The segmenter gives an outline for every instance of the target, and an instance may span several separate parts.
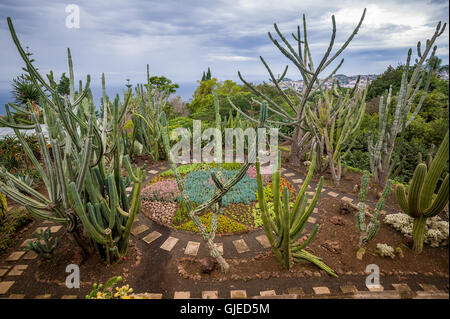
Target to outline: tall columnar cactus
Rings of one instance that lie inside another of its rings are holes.
[[[175,84],[167,84],[160,86],[152,86],[149,69],[149,65],[147,65],[147,84],[143,85],[138,85],[136,88],[136,104],[133,116],[132,115],[133,127],[132,149],[134,149],[134,140],[139,141],[143,146],[145,151],[150,154],[153,160],[157,161],[164,158],[164,149],[162,143],[162,137],[159,125],[164,107],[167,105],[169,97]]]
[[[273,174],[272,179],[274,202],[274,217],[269,216],[260,169],[260,162],[256,161],[258,192],[258,199],[265,231],[276,257],[285,268],[290,269],[292,261],[306,260],[311,262],[331,275],[337,277],[336,273],[329,267],[318,257],[305,250],[317,233],[319,228],[318,223],[310,235],[303,243],[299,243],[298,240],[302,234],[305,226],[310,215],[313,211],[319,198],[323,183],[323,177],[321,177],[311,203],[307,206],[308,198],[306,191],[313,174],[316,161],[316,154],[315,152],[305,181],[300,190],[293,207],[289,207],[290,199],[290,194],[286,186],[281,193],[280,180],[280,160],[276,170]]]
[[[7,202],[6,195],[0,192],[0,223],[1,223],[6,215],[7,209]]]
[[[413,248],[419,253],[423,250],[423,241],[426,223],[426,219],[438,215],[445,207],[449,201],[449,176],[447,173],[444,179],[435,198],[433,198],[437,184],[449,159],[449,133],[447,133],[429,167],[424,163],[418,164],[408,188],[408,193],[406,196],[405,188],[401,185],[397,185],[396,192],[398,202],[401,208],[405,213],[414,218],[413,229],[413,236],[414,244]]]
[[[0,191],[16,202],[26,207],[30,213],[37,217],[62,223],[86,255],[91,250],[82,234],[86,234],[98,252],[109,264],[120,260],[127,252],[131,227],[140,207],[140,193],[146,172],[139,168],[133,170],[127,156],[122,159],[128,174],[128,178],[121,177],[122,160],[120,134],[128,104],[128,100],[122,105],[117,97],[110,109],[111,115],[108,120],[108,109],[104,107],[104,117],[101,131],[98,126],[92,96],[89,89],[90,76],[88,74],[85,89],[75,94],[72,61],[69,49],[68,54],[70,81],[70,97],[62,96],[55,90],[56,86],[50,73],[48,84],[42,77],[24,52],[15,32],[10,18],[8,18],[8,25],[14,42],[26,65],[26,69],[35,86],[40,92],[39,110],[29,104],[29,114],[34,122],[33,126],[16,124],[7,104],[7,126],[12,127],[16,135],[47,188],[48,197],[40,193],[0,166],[0,175],[6,182],[0,181]],[[19,129],[35,130],[42,155],[44,166],[39,163]],[[48,140],[44,135],[38,119],[41,111],[48,130]],[[125,188],[132,181],[132,193],[128,195]],[[107,138],[111,141],[109,150],[103,142]],[[50,93],[50,98],[44,90]],[[108,161],[109,167],[105,168]]]
[[[367,212],[365,203],[368,190],[369,178],[369,171],[364,171],[360,187],[358,211],[355,216],[357,229],[360,234],[359,246],[360,248],[358,252],[364,254],[365,250],[365,246],[376,234],[379,228],[380,224],[380,214],[384,207],[385,202],[391,191],[392,184],[392,180],[388,180],[385,186],[381,196],[377,203],[375,211],[372,216],[367,226],[365,218]]]
[[[289,126],[293,128],[293,136],[289,136],[279,133],[281,137],[292,142],[290,160],[291,164],[297,165],[310,148],[312,134],[306,128],[304,124],[305,118],[305,106],[310,102],[310,98],[313,93],[318,92],[323,93],[324,89],[324,84],[334,75],[344,62],[343,58],[335,69],[328,75],[321,79],[318,78],[328,66],[342,53],[352,40],[359,30],[365,17],[366,10],[365,8],[358,24],[355,28],[352,33],[337,51],[333,55],[331,52],[333,48],[336,35],[336,26],[334,14],[332,17],[332,33],[329,45],[322,58],[316,66],[314,65],[307,35],[306,20],[305,15],[303,15],[303,30],[298,26],[295,34],[292,33],[295,45],[291,44],[280,31],[276,23],[274,28],[282,43],[275,39],[270,32],[268,34],[270,39],[275,46],[280,50],[282,54],[292,62],[298,70],[303,80],[303,89],[299,91],[289,85],[284,79],[288,69],[287,65],[279,78],[275,77],[272,71],[264,59],[260,57],[261,60],[268,72],[272,82],[275,86],[283,100],[288,105],[287,109],[263,93],[250,83],[244,80],[239,71],[238,73],[239,77],[244,84],[256,95],[268,103],[268,110],[271,111],[271,116],[281,118],[281,121],[268,119],[266,124],[274,124],[284,126]],[[230,102],[232,107],[249,119],[257,123],[257,121],[246,114]],[[288,95],[293,94],[299,97],[300,101],[299,103],[294,102]]]
[[[178,171],[170,146],[168,127],[164,111],[161,117],[161,129],[163,141],[171,168],[174,173],[179,189],[181,193],[183,202],[188,212],[190,217],[197,228],[204,241],[205,241],[212,257],[215,258],[223,271],[227,271],[229,266],[225,259],[220,254],[214,243],[215,233],[217,226],[218,214],[223,214],[222,205],[222,199],[228,191],[242,179],[246,174],[247,170],[254,159],[255,154],[250,154],[241,168],[233,178],[229,179],[224,184],[221,177],[221,166],[219,163],[219,170],[218,174],[210,173],[215,186],[215,191],[212,197],[208,200],[194,208],[194,206],[186,191],[183,180]],[[199,215],[209,208],[213,209],[213,216],[209,234],[206,227],[200,220]],[[219,112],[219,103],[217,97],[215,97],[216,128],[221,128],[221,118]],[[260,128],[264,127],[266,116],[266,106],[265,103],[261,109],[259,124]]]
[[[319,164],[322,164],[323,155],[322,152],[326,151],[327,157],[327,162],[325,167],[329,167],[333,181],[338,186],[341,178],[341,159],[349,150],[355,138],[365,112],[365,98],[367,91],[367,87],[363,90],[358,89],[359,78],[353,89],[344,94],[339,90],[335,89],[334,82],[331,90],[325,90],[322,97],[320,97],[318,103],[313,108],[310,104],[306,106],[306,114],[307,124],[314,135],[314,146],[319,148]]]
[[[393,107],[391,98],[392,92],[391,88],[380,98],[379,107],[379,121],[377,135],[370,136],[368,142],[368,146],[371,170],[379,185],[384,185],[391,174],[392,167],[394,166],[391,159],[395,144],[396,137],[409,126],[416,117],[422,106],[426,96],[436,67],[434,58],[437,46],[432,47],[436,39],[445,31],[446,23],[441,27],[441,22],[439,22],[431,39],[427,39],[425,51],[421,52],[421,42],[419,41],[417,45],[417,54],[419,59],[416,62],[414,67],[410,66],[412,50],[409,48],[407,61],[403,71],[400,89],[395,101],[395,107]],[[412,107],[418,92],[423,89],[421,97],[412,114]],[[413,70],[411,77],[408,77],[412,68]],[[427,59],[428,55],[431,50],[431,56]]]

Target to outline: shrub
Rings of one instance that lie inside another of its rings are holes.
[[[440,219],[440,217],[436,216],[428,219],[425,227],[424,242],[428,244],[432,247],[444,246],[448,245],[449,235],[449,223]],[[384,222],[390,225],[401,232],[404,236],[412,236],[413,227],[413,223],[414,219],[406,214],[402,213],[398,213],[396,214],[390,214],[385,216]]]
[[[218,221],[217,226],[216,233],[229,233],[242,232],[248,230],[246,226],[235,221],[223,215],[218,215]],[[201,222],[206,226],[208,233],[211,229],[212,213],[210,212],[200,217]],[[189,231],[198,232],[198,229],[193,222],[194,221],[190,221],[186,223],[179,226],[175,226],[176,229],[188,230]]]
[[[210,177],[212,171],[217,173],[217,169],[210,169],[212,170],[198,171],[193,171],[185,176],[184,181],[187,193],[192,202],[200,204],[212,197],[215,189],[212,181]],[[257,199],[255,194],[257,187],[257,181],[245,175],[237,184],[232,187],[229,191],[222,199],[223,206],[227,206],[230,204],[235,204],[242,203],[249,204]],[[222,174],[224,181],[225,181],[235,176],[236,171],[222,170]],[[180,202],[181,197],[177,198]]]
[[[11,247],[14,243],[14,239],[16,232],[29,223],[33,220],[28,212],[25,208],[15,208],[8,210],[5,220],[0,225],[0,255],[6,252],[7,249]]]
[[[155,183],[149,185],[142,190],[141,196],[143,200],[151,200],[169,202],[174,202],[181,194],[178,188],[177,184],[178,183],[174,180],[165,179],[167,180],[162,180]]]
[[[394,248],[386,244],[384,244],[378,243],[376,247],[376,252],[382,257],[389,257],[393,258],[395,257]]]

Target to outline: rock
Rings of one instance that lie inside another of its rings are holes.
[[[311,277],[313,275],[312,271],[306,270],[304,272],[305,275]]]
[[[217,264],[216,260],[211,257],[205,257],[199,260],[200,266],[201,269],[203,273],[210,273],[215,269]]]
[[[358,260],[362,260],[365,253],[365,250],[359,250],[356,255],[356,257]]]
[[[313,273],[315,277],[321,277],[321,273],[317,271],[316,271]]]
[[[334,253],[341,253],[342,250],[339,243],[336,241],[327,240],[321,245],[325,248]]]
[[[343,215],[349,214],[351,213],[355,213],[356,211],[356,209],[352,207],[349,203],[345,201],[342,201],[341,200],[339,210],[340,208],[340,214]]]
[[[376,197],[377,200],[381,198],[382,194],[382,192],[377,192]]]
[[[359,191],[359,185],[357,184],[355,184],[353,188],[353,192],[356,193],[360,192]]]
[[[330,222],[334,224],[334,225],[338,225],[342,226],[346,224],[345,223],[343,219],[341,217],[337,216],[334,216],[330,218]]]

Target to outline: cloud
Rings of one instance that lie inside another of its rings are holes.
[[[238,69],[249,81],[266,80],[269,75],[259,59],[260,54],[268,62],[275,74],[281,73],[289,63],[288,77],[299,78],[299,72],[269,40],[267,31],[276,36],[272,23],[277,23],[281,31],[291,41],[291,35],[302,22],[302,13],[306,14],[309,41],[316,66],[327,47],[331,36],[331,14],[335,15],[338,30],[333,53],[342,45],[360,19],[363,9],[367,7],[367,14],[360,31],[341,56],[346,59],[340,72],[350,75],[361,73],[381,73],[389,64],[394,65],[405,61],[408,48],[416,46],[417,41],[424,41],[432,35],[438,21],[448,22],[448,2],[442,1],[360,0],[327,1],[323,0],[269,0],[265,1],[243,0],[218,0],[214,1],[192,0],[131,0],[127,1],[109,0],[73,0],[80,8],[80,29],[66,29],[65,24],[65,2],[46,0],[36,1],[18,0],[4,0],[0,5],[0,39],[2,46],[0,53],[0,64],[2,71],[0,90],[8,90],[12,78],[20,73],[23,64],[11,40],[6,24],[6,16],[11,16],[20,40],[24,46],[29,46],[37,65],[43,73],[52,69],[58,77],[67,70],[66,49],[70,46],[74,62],[76,80],[84,80],[87,74],[91,74],[93,86],[99,87],[102,72],[106,74],[107,85],[117,88],[123,87],[129,77],[134,84],[144,81],[148,63],[152,74],[164,75],[178,83],[194,83],[209,66],[213,76],[221,80],[230,79],[240,82],[237,76]],[[448,63],[448,50],[449,34],[447,29],[437,42],[438,52],[444,64]]]

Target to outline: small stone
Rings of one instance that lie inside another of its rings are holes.
[[[199,260],[200,266],[201,269],[203,273],[207,273],[208,274],[212,272],[216,267],[217,263],[215,259],[211,257],[207,256],[209,257],[205,257]]]
[[[312,276],[313,275],[312,271],[306,270],[304,272],[306,276]]]
[[[356,193],[360,192],[359,191],[359,185],[357,184],[355,184],[353,188],[353,192]]]
[[[341,253],[342,250],[339,243],[340,242],[328,240],[322,244],[322,246],[331,252],[336,253]]]
[[[345,225],[345,223],[343,219],[344,218],[342,218],[338,216],[334,216],[330,218],[330,222],[334,224],[334,225],[338,225],[341,226]]]
[[[315,277],[321,277],[321,273],[317,271],[316,271],[313,273]]]

